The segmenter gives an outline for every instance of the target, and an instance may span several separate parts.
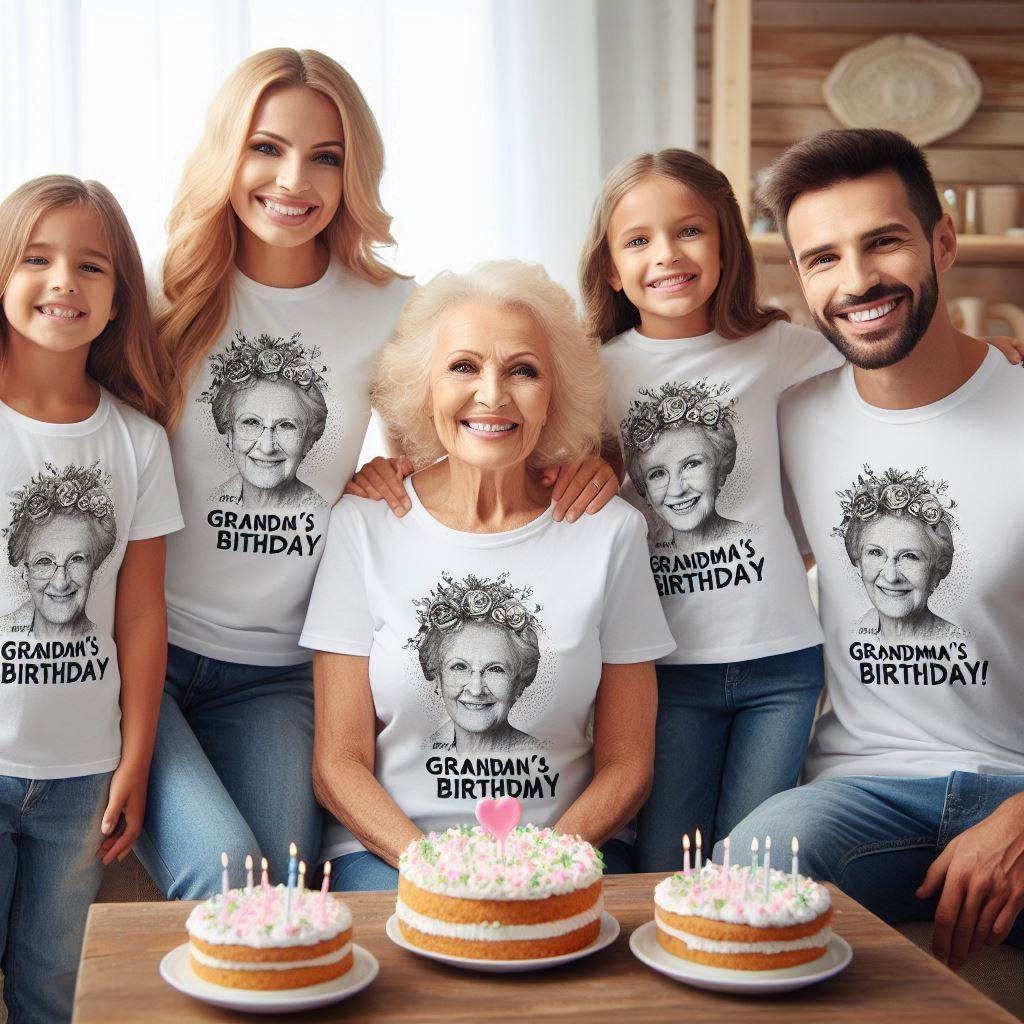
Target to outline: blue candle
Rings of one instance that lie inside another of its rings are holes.
[[[297,848],[294,842],[291,842],[289,849],[290,858],[289,863],[286,894],[284,923],[289,923],[291,918],[291,908],[292,892],[297,883],[297,873],[298,869],[297,852]]]

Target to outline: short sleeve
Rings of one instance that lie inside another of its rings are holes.
[[[299,642],[300,646],[317,650],[368,657],[372,645],[373,627],[365,583],[366,525],[353,508],[353,503],[359,499],[345,497],[332,509],[324,552],[319,565]]]
[[[778,325],[778,350],[777,359],[779,388],[780,392],[820,374],[839,368],[845,361],[842,355],[818,332],[779,320]]]
[[[137,497],[128,537],[128,542],[148,539],[172,533],[183,528],[184,524],[180,508],[169,443],[163,428],[153,423],[152,438],[148,450],[140,461]]]
[[[653,660],[671,653],[677,645],[667,625],[651,572],[645,526],[642,514],[630,508],[612,544],[600,630],[600,642],[603,663],[624,664]]]

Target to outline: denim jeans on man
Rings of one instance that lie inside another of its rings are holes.
[[[821,645],[784,654],[725,664],[657,665],[659,703],[656,730],[654,777],[651,795],[639,814],[634,864],[638,871],[673,871],[681,864],[680,836],[701,829],[706,851],[746,815],[771,796],[796,784],[803,764],[815,708],[823,683],[823,659]]]
[[[985,819],[1006,799],[1024,790],[1024,775],[992,775],[955,771],[948,776],[921,779],[859,776],[818,780],[771,798],[732,830],[730,845],[734,863],[756,837],[762,845],[766,835],[772,835],[772,848],[788,852],[792,835],[799,839],[800,871],[817,880],[829,881],[888,923],[933,919],[938,899],[920,900],[914,896],[932,862],[955,836]],[[1007,942],[1024,947],[1024,914],[1020,914]],[[715,861],[722,862],[721,843],[715,849]]]
[[[0,968],[3,972],[3,994],[10,1024],[53,1024],[70,1020],[76,975],[88,911],[102,880],[103,866],[96,856],[102,837],[100,827],[112,772],[45,781],[0,775]]]
[[[150,779],[144,832],[135,846],[141,861],[169,899],[206,898],[221,888],[220,852],[227,851],[233,884],[241,881],[246,853],[252,853],[258,869],[260,855],[268,857],[272,881],[285,880],[290,842],[295,842],[308,865],[317,863],[323,820],[312,789],[313,697],[311,663],[282,667],[260,667],[213,660],[171,645]]]

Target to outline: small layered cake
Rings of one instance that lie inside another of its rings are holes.
[[[536,959],[573,952],[589,945],[598,936],[603,905],[601,883],[603,864],[599,852],[582,839],[529,825],[512,830],[502,845],[480,827],[458,827],[414,841],[402,854],[396,912],[403,937],[417,947],[454,956],[491,960]]]
[[[318,892],[292,890],[289,917],[286,922],[287,889],[284,885],[229,890],[226,898],[220,893],[193,909],[186,924],[191,943],[190,956],[193,973],[206,981],[232,988],[268,990],[294,988],[321,983],[338,977],[352,968],[352,916],[344,902]]]
[[[809,962],[823,956],[831,937],[832,908],[828,889],[799,874],[794,888],[792,873],[770,869],[766,896],[763,868],[756,871],[734,865],[727,871],[712,862],[699,871],[672,875],[658,884],[655,890],[655,915],[658,943],[674,956],[712,966],[744,970],[772,970]]]

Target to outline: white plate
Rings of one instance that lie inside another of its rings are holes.
[[[189,955],[190,943],[186,942],[167,953],[160,963],[160,974],[168,984],[184,994],[219,1007],[240,1010],[256,1014],[271,1014],[313,1009],[339,1002],[366,988],[377,976],[379,965],[375,957],[361,946],[353,943],[353,967],[340,977],[324,983],[286,990],[268,991],[234,989],[214,984],[196,976],[191,967]]]
[[[629,945],[635,956],[649,967],[674,979],[699,988],[749,995],[779,993],[812,985],[838,974],[849,964],[853,956],[851,946],[834,932],[824,955],[816,960],[791,967],[773,970],[743,971],[709,966],[677,957],[671,954],[658,943],[656,935],[657,924],[652,920],[637,928],[630,936]]]
[[[448,955],[420,948],[408,942],[401,932],[396,914],[391,915],[386,924],[386,934],[396,945],[415,954],[453,966],[488,973],[512,973],[551,968],[583,958],[604,949],[618,937],[620,928],[616,919],[604,910],[602,914],[599,934],[591,944],[574,952],[544,958],[508,960],[492,960]]]

